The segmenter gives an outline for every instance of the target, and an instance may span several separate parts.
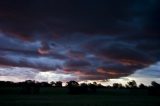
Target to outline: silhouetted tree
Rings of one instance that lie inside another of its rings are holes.
[[[160,84],[156,83],[158,82],[152,81],[151,84],[152,85],[149,89],[149,94],[152,95],[156,96],[160,96]]]
[[[72,94],[79,94],[80,93],[78,88],[79,86],[78,82],[74,81],[69,81],[68,83],[67,81],[67,86],[69,90],[69,93]]]
[[[103,85],[99,83],[98,85],[97,83],[97,87],[100,88],[105,88],[105,86],[103,86]]]
[[[90,94],[91,93],[95,93],[97,90],[97,83],[92,83],[94,84],[89,83],[91,84],[88,84]]]
[[[21,93],[26,94],[38,94],[40,89],[40,83],[37,82],[37,83],[34,81],[30,80],[26,80],[26,81],[22,83],[22,89]]]
[[[70,87],[75,87],[79,86],[78,82],[74,81],[69,81],[68,83],[67,81],[67,86]]]
[[[52,85],[47,82],[41,82],[40,85],[42,87],[52,87]]]
[[[153,88],[160,88],[160,84],[156,83],[158,82],[152,81],[151,84]]]
[[[122,84],[118,83],[114,83],[113,86],[113,88],[119,88],[117,89],[122,88],[123,88]]]
[[[127,84],[127,87],[132,88],[137,88],[137,84],[135,80],[131,80],[133,81],[129,81]]]
[[[89,92],[88,85],[85,83],[81,83],[80,86],[80,92],[83,93],[88,93]]]
[[[62,87],[62,82],[61,81],[57,81],[55,84],[55,87]]]
[[[22,89],[22,93],[25,94],[31,94],[32,90],[32,87],[34,82],[31,80],[26,80],[23,84]]]
[[[87,87],[89,86],[85,83],[81,83],[80,86],[83,87]]]
[[[39,94],[40,90],[40,83],[38,82],[36,82],[33,87],[33,94]]]
[[[140,89],[144,89],[148,87],[146,86],[145,85],[141,83],[139,86]]]

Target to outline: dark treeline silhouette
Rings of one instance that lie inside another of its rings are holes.
[[[138,90],[137,89],[143,90],[147,90],[149,95],[151,95],[160,96],[160,84],[154,81],[151,82],[151,86],[147,86],[143,84],[140,84],[138,87],[137,84],[134,80],[130,81],[124,86],[120,83],[115,83],[111,86],[104,86],[95,82],[87,84],[88,83],[83,83],[79,84],[78,82],[74,81],[70,81],[66,83],[66,86],[62,86],[62,82],[60,81],[55,82],[53,81],[49,83],[47,82],[38,82],[30,80],[27,80],[23,82],[18,82],[4,81],[0,81],[0,94],[9,94],[8,89],[10,90],[11,88],[15,89],[19,88],[20,89],[19,93],[22,94],[39,94],[41,88],[64,88],[68,89],[68,93],[71,94],[94,94],[99,91],[98,90],[103,88],[104,89],[111,89],[115,90],[117,89],[121,90],[120,89]]]
[[[96,93],[96,89],[100,87],[104,87],[101,85],[102,86],[97,85],[97,83],[90,84],[92,83],[88,84],[84,83],[79,84],[78,82],[74,81],[69,81],[68,83],[67,81],[67,86],[65,86],[69,89],[69,93],[72,94],[85,94]]]

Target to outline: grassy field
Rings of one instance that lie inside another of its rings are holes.
[[[42,88],[40,94],[32,95],[11,94],[4,95],[0,95],[0,106],[43,106],[159,106],[160,102],[160,97],[156,96],[148,96],[145,91],[139,91],[121,90],[112,90],[100,89],[102,90],[98,91],[99,93],[87,95],[71,95],[67,94],[67,89],[62,89],[64,88],[58,89]]]

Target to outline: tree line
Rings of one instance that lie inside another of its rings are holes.
[[[137,85],[136,81],[133,80],[126,83],[128,84],[124,85],[120,84],[122,83],[113,83],[113,85],[112,86],[108,85],[109,86],[104,86],[95,82],[87,84],[87,83],[79,83],[75,81],[71,81],[67,82],[65,86],[62,86],[62,82],[60,81],[55,82],[53,81],[49,83],[47,82],[40,82],[29,80],[27,80],[23,82],[1,81],[0,82],[0,94],[3,93],[5,93],[4,90],[2,92],[1,89],[14,88],[21,88],[21,94],[39,94],[41,88],[47,87],[52,88],[67,88],[69,94],[92,94],[97,92],[97,89],[102,89],[100,88],[109,89],[131,89],[129,90],[136,89],[146,89],[149,93],[151,95],[160,95],[160,84],[154,81],[152,81],[150,86],[147,86],[143,84]]]

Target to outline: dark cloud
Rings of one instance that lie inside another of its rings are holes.
[[[91,0],[93,1],[79,0],[74,1],[72,0],[25,0],[4,0],[0,2],[0,65],[36,68],[40,70],[55,70],[61,68],[66,73],[75,73],[82,79],[97,79],[116,78],[129,75],[133,73],[138,69],[143,68],[160,60],[160,48],[159,25],[160,25],[159,18],[160,4],[159,0]]]
[[[117,41],[111,41],[102,39],[105,41],[102,41],[101,40],[90,42],[89,45],[87,43],[86,48],[89,51],[91,51],[98,56],[104,59],[109,59],[118,61],[125,64],[141,64],[141,65],[145,64],[149,64],[153,62],[153,61],[150,55],[145,52],[144,52],[139,49],[135,47],[135,44],[131,44]]]
[[[117,0],[103,0],[99,1],[95,0],[91,1],[82,1],[80,0],[76,1],[68,0],[67,2],[64,0],[48,0],[44,2],[43,0],[33,0],[35,1],[27,0],[22,1],[16,0],[14,1],[8,0],[6,1],[1,1],[0,10],[1,15],[0,20],[1,24],[0,25],[1,30],[12,32],[15,32],[21,34],[27,38],[32,36],[34,33],[39,32],[52,35],[53,32],[62,33],[72,33],[77,32],[92,33],[111,34],[115,34],[124,32],[129,31],[137,31],[138,27],[146,25],[147,28],[153,26],[151,20],[153,18],[157,15],[158,11],[157,10],[158,6],[155,4],[159,1],[156,0],[151,3],[151,0],[143,0],[143,2],[137,0],[133,1],[125,0],[121,1]]]
[[[99,49],[98,54],[103,57],[106,58],[117,60],[125,64],[125,63],[128,64],[126,63],[131,64],[143,64],[141,65],[146,64],[150,64],[152,61],[149,56],[145,53],[144,53],[139,50],[125,45],[120,43],[112,43],[114,44],[109,44],[107,47],[103,48],[103,47]]]
[[[26,41],[24,42],[21,40],[9,37],[7,37],[3,35],[1,35],[0,38],[1,38],[0,41],[3,41],[1,42],[0,43],[0,54],[1,52],[0,59],[0,64],[3,65],[15,66],[22,67],[28,67],[37,68],[41,70],[54,70],[61,67],[62,63],[67,57],[62,54],[60,54],[56,52],[50,52],[50,54],[46,54],[44,55],[38,52],[39,51],[37,50],[42,48],[46,50],[50,48],[47,48],[47,44],[45,44],[38,42],[30,42]],[[42,46],[44,47],[41,47]]]
[[[127,76],[131,74],[135,71],[136,67],[134,66],[135,67],[131,66],[125,66],[121,64],[110,64],[108,65],[104,65],[97,68],[97,71],[99,74],[106,75],[106,78],[115,78],[120,77]]]
[[[74,71],[85,70],[89,67],[91,67],[91,63],[85,60],[70,60],[66,61],[66,63],[64,65],[65,69],[71,71],[69,70]]]
[[[77,59],[81,59],[85,58],[86,54],[85,52],[81,51],[72,50],[70,51],[66,54],[72,58]]]

